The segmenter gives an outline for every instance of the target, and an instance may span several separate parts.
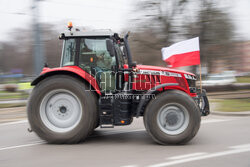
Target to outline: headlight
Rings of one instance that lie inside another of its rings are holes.
[[[196,76],[191,75],[187,74],[184,74],[185,78],[187,79],[196,80]]]
[[[169,72],[165,72],[166,77],[167,76],[178,77],[182,77],[181,74],[177,73]]]

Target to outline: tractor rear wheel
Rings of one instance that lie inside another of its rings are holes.
[[[144,124],[147,131],[156,142],[163,145],[166,144],[183,144],[191,140],[196,134],[200,126],[201,116],[198,105],[195,102],[190,96],[183,92],[176,90],[169,90],[171,91],[164,92],[158,95],[147,105],[146,110],[144,114]]]
[[[65,75],[55,75],[47,78],[38,83],[33,90],[29,99],[27,113],[29,122],[33,131],[37,133],[38,136],[50,143],[77,143],[83,140],[92,132],[96,125],[98,119],[96,102],[97,100],[95,96],[91,91],[87,91],[87,86],[76,78]]]

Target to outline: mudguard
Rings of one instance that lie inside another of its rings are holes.
[[[148,92],[144,94],[141,99],[137,108],[136,115],[137,118],[140,116],[142,108],[146,102],[146,98],[145,97],[146,95],[150,95],[157,91],[158,90],[162,88],[165,88],[171,86],[176,86],[179,84],[177,83],[167,83],[163,84],[156,86],[151,89],[147,91]]]
[[[96,91],[100,96],[101,94],[100,89],[98,84],[95,78],[90,74],[84,71],[84,70],[77,66],[64,66],[66,67],[50,68],[45,67],[41,73],[31,84],[33,86],[37,84],[41,81],[47,77],[60,74],[70,75],[78,78],[82,80],[84,80],[92,86],[95,92]]]

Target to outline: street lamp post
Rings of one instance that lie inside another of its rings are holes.
[[[39,22],[39,9],[38,4],[39,6],[39,0],[33,0],[32,11],[33,9],[33,36],[34,40],[33,45],[33,51],[34,69],[34,73],[35,75],[39,75],[42,70],[44,62],[45,62],[44,53],[43,42],[42,44],[41,37],[41,32]]]

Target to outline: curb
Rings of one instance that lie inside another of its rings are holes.
[[[228,116],[250,116],[250,111],[236,112],[227,112],[215,111],[211,111],[210,114],[213,115]]]
[[[17,100],[11,100],[7,101],[3,100],[5,101],[0,101],[0,104],[25,104],[29,101],[25,99],[26,100],[22,99],[23,100],[19,99]]]
[[[26,110],[26,106],[21,106],[23,107],[14,107],[4,108],[0,108],[0,112],[2,111],[11,110],[9,111],[16,110]]]

